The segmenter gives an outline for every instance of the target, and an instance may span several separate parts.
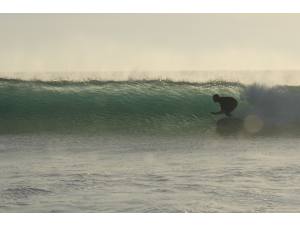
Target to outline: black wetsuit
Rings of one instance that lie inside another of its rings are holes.
[[[230,116],[232,115],[230,113],[236,108],[238,104],[237,100],[232,97],[219,97],[218,101],[219,105],[220,103],[221,111],[225,113],[225,115]]]

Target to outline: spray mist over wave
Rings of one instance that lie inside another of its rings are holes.
[[[280,85],[300,85],[300,76],[299,78],[300,71],[113,71],[106,71],[102,72],[57,72],[15,73],[1,73],[0,77],[7,79],[32,80],[51,81],[88,81],[90,80],[107,81],[152,80],[167,80],[177,82],[207,82],[213,80],[220,80],[232,82],[239,82],[245,84],[252,84],[256,83],[269,86]]]

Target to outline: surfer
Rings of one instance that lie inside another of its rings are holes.
[[[231,116],[231,112],[236,108],[238,104],[237,100],[232,97],[221,97],[217,94],[213,95],[213,101],[220,104],[221,110],[218,112],[210,112],[215,115],[220,114],[224,114],[229,117]]]

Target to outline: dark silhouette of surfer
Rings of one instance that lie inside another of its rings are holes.
[[[215,115],[220,114],[224,114],[229,117],[231,116],[231,112],[236,108],[238,104],[237,100],[232,97],[221,97],[217,94],[213,95],[213,101],[220,104],[221,110],[218,112],[210,112]]]

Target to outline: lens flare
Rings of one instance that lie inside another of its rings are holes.
[[[263,128],[264,124],[262,120],[256,115],[249,115],[249,117],[248,115],[244,121],[244,127],[247,132],[252,133],[256,133],[258,132]]]

